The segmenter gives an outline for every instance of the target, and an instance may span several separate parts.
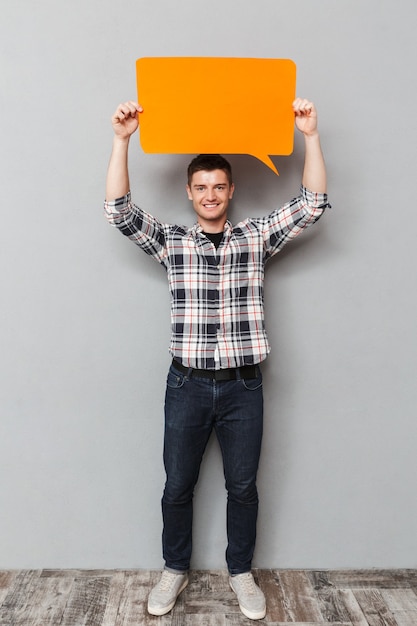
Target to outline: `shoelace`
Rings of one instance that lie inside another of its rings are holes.
[[[246,575],[248,576],[242,577],[241,582],[244,592],[245,593],[249,595],[255,595],[257,591],[257,589],[253,578],[251,574]]]
[[[175,576],[177,575],[173,574],[169,573],[171,572],[164,571],[161,578],[159,585],[160,589],[164,591],[170,591],[174,585],[176,580]]]

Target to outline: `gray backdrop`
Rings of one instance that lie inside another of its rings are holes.
[[[142,56],[220,56],[292,58],[298,67],[297,93],[315,101],[319,111],[322,140],[329,172],[329,194],[333,207],[315,227],[289,246],[269,265],[266,282],[267,327],[273,350],[265,365],[265,435],[259,481],[261,504],[255,566],[295,568],[374,567],[416,567],[416,343],[415,234],[417,219],[414,196],[417,132],[414,111],[417,7],[414,0],[265,0],[251,1],[91,0],[2,0],[1,37],[1,190],[3,201],[0,249],[1,271],[0,567],[160,568],[160,499],[163,486],[162,447],[164,383],[169,362],[169,299],[164,270],[107,224],[102,213],[105,177],[112,139],[110,117],[119,101],[136,97],[135,59]],[[131,145],[131,175],[134,200],[163,220],[190,224],[195,220],[184,190],[187,156],[142,154],[137,137]],[[231,155],[237,186],[231,219],[266,213],[298,193],[303,158],[302,141],[297,137],[293,156],[274,158],[280,178],[253,157]],[[194,568],[224,567],[226,501],[218,443],[211,440],[196,494]],[[221,98],[223,77],[189,78],[211,98]]]

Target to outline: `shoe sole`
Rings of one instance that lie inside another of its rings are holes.
[[[148,605],[147,609],[149,614],[152,615],[157,616],[161,616],[166,614],[170,612],[174,607],[178,598],[181,593],[187,586],[189,581],[188,577],[183,583],[179,590],[177,595],[173,602],[169,605],[167,607],[159,608],[154,608]]]
[[[259,620],[264,618],[266,614],[266,609],[262,612],[254,613],[249,611],[243,607],[239,604],[239,607],[242,613],[243,614],[247,617],[252,620]]]

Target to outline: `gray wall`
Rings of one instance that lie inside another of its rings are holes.
[[[103,219],[104,183],[112,137],[110,117],[118,102],[136,96],[135,59],[142,56],[240,56],[292,58],[298,66],[298,93],[317,102],[333,210],[272,262],[267,273],[267,325],[273,350],[265,366],[265,440],[259,478],[261,505],[256,567],[416,567],[416,288],[416,213],[414,196],[417,132],[414,110],[417,8],[414,0],[266,0],[250,1],[92,0],[3,0],[1,26],[1,163],[2,225],[0,233],[1,276],[0,567],[124,567],[155,568],[160,567],[160,499],[164,477],[162,464],[163,394],[169,360],[169,300],[164,271],[112,228]],[[131,148],[132,191],[137,202],[162,219],[190,223],[195,220],[184,191],[184,172],[189,156],[143,155],[135,138]],[[297,138],[293,156],[275,158],[280,178],[251,156],[230,156],[238,183],[231,218],[263,214],[298,193],[302,163],[302,142]],[[214,440],[208,450],[196,496],[194,568],[224,567],[225,497],[219,451]],[[221,98],[222,79],[209,76],[195,82],[210,97]]]

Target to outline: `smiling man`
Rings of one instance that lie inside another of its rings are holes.
[[[168,373],[165,396],[164,462],[166,481],[162,499],[164,571],[159,582],[149,594],[148,610],[151,615],[164,615],[174,607],[177,597],[187,585],[192,549],[193,494],[206,446],[213,429],[218,439],[222,455],[227,496],[227,545],[226,556],[230,585],[236,595],[242,613],[253,621],[266,616],[265,596],[255,582],[251,570],[256,538],[258,499],[256,480],[262,440],[263,402],[261,363],[268,355],[270,348],[264,324],[263,291],[265,263],[289,241],[320,218],[327,205],[325,165],[320,145],[316,109],[308,100],[297,98],[293,104],[296,125],[305,137],[305,160],[300,195],[264,217],[249,218],[234,225],[228,220],[228,207],[235,191],[230,164],[221,155],[199,155],[189,164],[186,190],[198,219],[192,227],[163,223],[131,202],[128,168],[128,148],[131,135],[137,130],[142,107],[131,101],[119,105],[112,118],[114,141],[107,177],[105,211],[109,221],[166,269],[171,297],[171,336],[170,353],[173,359]]]
[[[200,155],[189,165],[189,180],[187,186],[188,199],[192,201],[194,210],[197,214],[199,223],[202,227],[204,232],[209,233],[223,232],[224,226],[227,219],[227,211],[229,203],[233,196],[234,189],[234,185],[231,180],[231,172],[229,173],[227,169],[228,166],[222,158],[211,157],[208,155]],[[201,167],[215,167],[224,168],[226,169],[203,170],[196,170],[197,164]]]

